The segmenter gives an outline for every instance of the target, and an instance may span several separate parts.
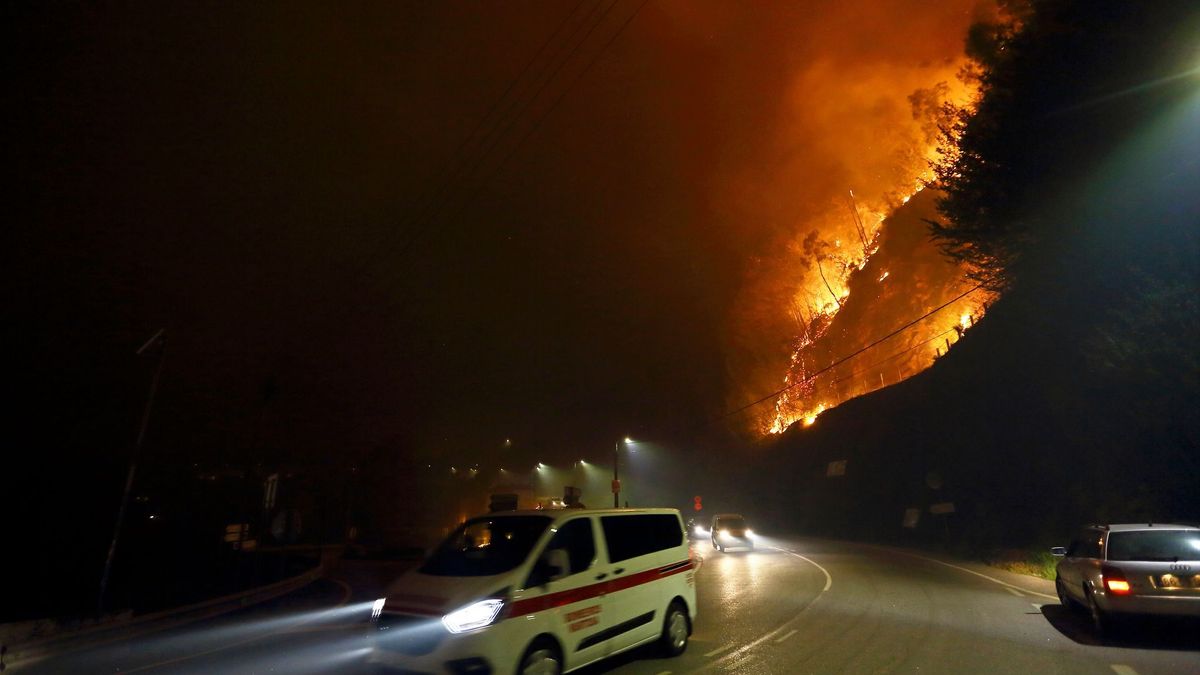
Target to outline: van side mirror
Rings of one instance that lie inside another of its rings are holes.
[[[1064,557],[1067,552],[1066,548],[1061,546],[1057,547],[1053,547],[1049,550],[1051,554],[1056,557]]]

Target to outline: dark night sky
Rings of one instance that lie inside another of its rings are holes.
[[[727,409],[746,362],[786,359],[786,335],[735,325],[745,313],[746,287],[775,247],[833,190],[890,158],[887,136],[841,140],[835,127],[847,121],[826,99],[837,90],[815,86],[811,99],[800,86],[846,63],[860,64],[858,84],[896,80],[901,104],[923,70],[958,57],[971,2],[917,16],[906,2],[765,5],[741,11],[689,3],[651,2],[618,34],[640,3],[616,3],[529,108],[514,116],[485,155],[471,132],[563,21],[568,21],[531,72],[562,60],[567,35],[609,7],[584,3],[387,3],[351,8],[292,3],[219,8],[183,3],[7,10],[9,63],[17,64],[6,153],[14,169],[9,276],[15,305],[8,328],[18,361],[22,442],[53,457],[120,457],[131,441],[152,364],[132,353],[157,328],[169,331],[168,357],[151,436],[154,451],[187,460],[353,456],[373,447],[480,458],[507,436],[566,456],[602,451],[623,434],[668,440]],[[768,356],[730,353],[752,343]],[[875,116],[891,104],[880,94]]]

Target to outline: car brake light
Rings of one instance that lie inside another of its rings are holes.
[[[1102,567],[1102,577],[1105,589],[1109,592],[1116,595],[1128,595],[1131,591],[1131,587],[1121,571],[1109,566]]]
[[[1106,578],[1105,580],[1107,588],[1110,592],[1117,594],[1126,594],[1130,592],[1130,587],[1128,581],[1121,579],[1110,579]]]

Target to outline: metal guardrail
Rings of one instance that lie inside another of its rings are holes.
[[[336,561],[341,548],[337,546],[337,551],[323,550],[319,564],[314,568],[296,576],[267,585],[184,606],[128,618],[115,619],[77,630],[60,632],[47,636],[5,645],[4,666],[9,668],[32,664],[51,656],[128,639],[206,619],[271,600],[299,589],[320,578]]]

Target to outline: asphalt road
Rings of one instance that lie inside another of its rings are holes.
[[[1195,621],[1182,624],[1155,622],[1128,627],[1118,639],[1095,639],[1085,618],[1058,606],[1052,583],[977,565],[866,545],[799,539],[765,540],[757,551],[718,553],[702,542],[694,545],[705,560],[697,574],[699,616],[688,652],[676,659],[663,659],[644,649],[583,670],[587,674],[657,675],[695,673],[1115,673],[1119,675],[1200,673],[1200,632]],[[362,673],[363,623],[380,585],[395,569],[379,563],[345,563],[338,577],[318,582],[286,598],[216,620],[102,646],[11,670],[17,672],[160,673]]]

